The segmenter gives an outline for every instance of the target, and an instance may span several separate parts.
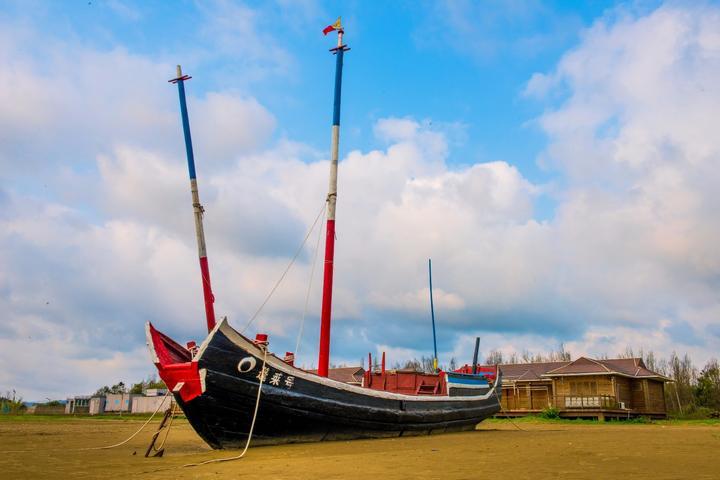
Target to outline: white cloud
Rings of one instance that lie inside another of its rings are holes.
[[[385,294],[379,291],[373,291],[368,296],[368,303],[373,306],[385,310],[398,310],[427,312],[430,296],[429,288],[422,288],[412,292]],[[462,310],[465,306],[465,302],[459,295],[439,289],[433,289],[433,302],[439,309],[456,310]]]
[[[566,249],[560,264],[564,272],[563,285],[578,298],[594,299],[593,329],[612,324],[632,326],[665,351],[687,345],[687,338],[652,337],[665,321],[684,323],[692,311],[708,311],[708,315],[692,315],[691,327],[699,332],[706,331],[717,317],[709,313],[718,303],[715,278],[720,266],[720,256],[714,247],[720,228],[713,212],[717,203],[715,190],[720,182],[717,166],[720,159],[720,141],[713,129],[713,105],[720,101],[720,93],[709,84],[720,72],[720,52],[716,40],[720,14],[717,8],[701,6],[690,8],[663,7],[644,17],[597,22],[584,36],[582,44],[563,57],[556,70],[546,78],[569,93],[562,106],[545,114],[539,121],[552,140],[545,158],[571,179],[553,223],[557,243]],[[705,336],[707,352],[717,349],[718,337]],[[535,89],[539,77],[534,76],[527,89]]]
[[[105,3],[112,11],[122,18],[128,20],[132,21],[136,21],[142,18],[141,12],[136,8],[131,7],[126,3],[119,0],[110,0]]]
[[[224,94],[211,92],[205,98],[193,105],[193,130],[198,153],[208,162],[218,165],[244,151],[262,147],[269,138],[275,127],[276,120],[270,113],[253,98],[243,98],[230,94]]]
[[[720,267],[717,187],[720,141],[714,133],[714,107],[720,99],[712,81],[720,71],[720,15],[716,8],[661,8],[646,17],[599,21],[551,72],[534,76],[527,90],[537,96],[565,94],[562,105],[551,105],[538,122],[551,140],[543,158],[563,177],[555,218],[541,222],[534,218],[535,199],[544,191],[507,162],[495,161],[458,168],[448,166],[448,134],[426,122],[396,117],[378,120],[374,130],[383,149],[350,151],[340,162],[335,300],[333,358],[351,358],[376,344],[391,353],[390,363],[422,354],[430,336],[427,303],[427,258],[432,257],[442,361],[470,359],[473,335],[483,336],[483,349],[547,351],[564,339],[574,354],[615,353],[627,343],[666,352],[687,348],[701,361],[718,349],[718,282]],[[0,328],[0,363],[9,364],[18,356],[30,357],[28,370],[3,372],[2,385],[15,385],[34,395],[80,392],[121,379],[132,382],[147,374],[142,325],[149,318],[181,340],[202,334],[203,318],[187,176],[175,95],[166,82],[171,66],[118,49],[105,52],[66,44],[45,56],[1,47],[0,89],[9,108],[0,113],[0,162],[17,167],[3,183],[0,229],[0,307],[7,314]],[[210,92],[189,98],[217,312],[241,327],[275,282],[322,205],[327,187],[327,164],[311,147],[289,140],[271,141],[277,120],[253,97],[232,92]],[[309,245],[254,327],[271,332],[274,349],[294,348],[312,261]],[[313,363],[321,275],[317,271],[300,363]],[[240,36],[254,32],[253,13],[249,14]],[[0,33],[17,44],[24,33]],[[59,169],[61,155],[72,168]]]

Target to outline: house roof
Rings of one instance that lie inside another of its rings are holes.
[[[328,378],[345,383],[361,383],[365,371],[363,367],[357,366],[352,367],[348,367],[330,368],[328,371]],[[307,371],[311,373],[318,374],[316,369]]]
[[[547,371],[544,375],[551,376],[582,374],[603,374],[612,373],[612,370],[599,361],[584,357],[580,357],[574,361],[569,362],[555,369]]]
[[[506,380],[518,382],[548,380],[553,377],[584,375],[619,375],[634,378],[652,378],[662,380],[670,379],[648,369],[640,358],[609,359],[597,360],[586,357],[581,357],[573,361],[498,365]]]
[[[543,375],[548,377],[559,376],[587,375],[598,374],[612,374],[635,378],[653,378],[665,380],[670,379],[648,369],[641,358],[606,359],[600,360],[596,360],[585,357],[581,357],[576,360],[556,369],[547,372]]]
[[[522,381],[543,380],[542,375],[549,371],[564,366],[570,362],[542,362],[540,363],[510,364],[501,364],[499,367],[504,379],[514,381]]]

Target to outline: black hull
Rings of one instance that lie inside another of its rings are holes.
[[[413,396],[372,390],[319,377],[288,365],[273,355],[267,354],[266,372],[252,441],[252,445],[364,438],[375,438],[430,434],[474,429],[476,424],[500,411],[500,378],[492,390],[481,396]],[[236,332],[224,320],[205,341],[195,359],[202,382],[202,393],[186,402],[178,392],[175,397],[196,432],[213,448],[244,448],[254,411],[263,357],[262,351]]]

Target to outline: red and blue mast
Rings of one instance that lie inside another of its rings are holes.
[[[197,240],[206,317],[208,332],[215,328],[214,296],[212,292],[203,223],[203,217],[204,209],[200,202],[198,190],[194,158],[185,93],[184,82],[192,77],[182,74],[181,66],[177,65],[177,78],[169,80],[170,83],[177,84],[178,89],[182,122],[190,181]]]
[[[340,114],[342,78],[342,73],[344,52],[350,49],[342,43],[344,31],[339,17],[335,23],[323,30],[324,35],[334,30],[338,33],[338,46],[330,50],[336,57],[336,65],[334,91],[334,99],[331,148],[329,187],[327,199],[327,220],[324,269],[319,354],[318,365],[318,376],[327,377],[329,365],[333,278],[335,233],[335,219],[337,195],[337,184]]]

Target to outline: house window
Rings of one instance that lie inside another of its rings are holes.
[[[574,396],[580,396],[597,395],[597,381],[570,381],[570,394]]]

